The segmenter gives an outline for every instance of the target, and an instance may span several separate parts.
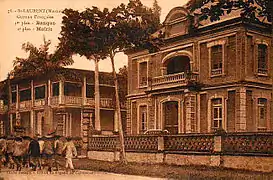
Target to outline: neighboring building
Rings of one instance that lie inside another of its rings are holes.
[[[1,123],[5,123],[1,131],[5,131],[5,134],[14,134],[17,126],[23,128],[26,135],[33,135],[37,134],[44,135],[56,131],[56,134],[66,136],[78,136],[83,137],[86,142],[88,134],[92,130],[97,133],[102,134],[112,134],[118,130],[115,109],[115,91],[113,78],[111,73],[101,72],[99,73],[100,89],[100,107],[101,109],[100,122],[95,123],[94,118],[94,110],[95,106],[94,95],[94,72],[92,71],[72,69],[66,69],[62,72],[56,72],[50,75],[46,75],[33,78],[29,78],[11,79],[9,84],[7,80],[3,82],[10,88],[9,104],[6,104],[5,107],[9,106],[8,111],[4,111],[4,104],[2,100],[0,106],[3,110],[3,111],[0,110],[0,114],[5,112],[9,114],[9,119],[1,118]],[[122,101],[121,102],[123,121],[126,122],[125,98],[121,97]]]
[[[222,128],[228,132],[246,132],[273,131],[272,108],[272,50],[272,40],[271,25],[267,23],[250,22],[240,17],[240,12],[236,11],[216,22],[202,21],[200,25],[195,32],[189,33],[190,20],[188,18],[188,10],[184,7],[176,7],[169,12],[161,30],[164,34],[166,43],[157,53],[150,53],[146,51],[128,52],[128,91],[127,134],[140,134],[150,129],[168,130],[171,134],[186,133],[207,133]]]

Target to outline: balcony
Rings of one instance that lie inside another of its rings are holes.
[[[45,99],[36,99],[34,102],[34,107],[44,107],[42,106],[46,105],[46,103]]]
[[[152,79],[152,90],[154,90],[170,88],[182,86],[187,86],[189,81],[197,81],[197,74],[195,74],[187,75],[187,74],[183,72],[181,73],[173,74],[156,77]]]
[[[19,103],[19,109],[22,110],[30,110],[32,106],[32,101],[30,100],[26,101],[23,101]]]

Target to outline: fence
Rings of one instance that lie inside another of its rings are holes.
[[[170,135],[145,135],[125,136],[125,148],[127,160],[132,162],[151,163],[160,163],[182,165],[196,165],[219,166],[238,169],[243,169],[259,171],[273,172],[273,132],[268,132],[266,133],[240,133],[196,134]],[[118,136],[101,136],[100,135],[89,137],[88,153],[88,157],[92,159],[111,161],[115,161],[119,159],[120,144]]]
[[[217,153],[221,152],[223,154],[250,154],[269,155],[273,155],[273,132],[267,133],[243,133],[221,134],[223,135],[215,134],[198,134],[176,135],[161,135],[163,136],[150,135],[125,136],[125,147],[126,151],[145,152],[160,152],[164,151],[169,152],[201,153],[199,152],[208,153]],[[89,137],[89,150],[111,151],[115,151],[119,150],[119,141],[118,136],[98,136],[94,137]]]

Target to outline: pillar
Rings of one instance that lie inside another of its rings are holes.
[[[20,110],[19,109],[19,87],[17,83],[16,85],[16,111]]]
[[[83,79],[82,93],[83,105],[86,105],[86,100],[87,102],[86,95],[86,88],[87,84],[86,80],[86,76],[84,76]]]
[[[62,101],[64,101],[63,97],[64,99],[64,82],[65,81],[61,80],[59,82],[59,104],[64,104],[64,102]]]
[[[28,132],[31,136],[35,135],[35,131],[36,127],[34,127],[34,120],[35,112],[36,111],[32,110],[30,112],[30,130],[29,128],[30,132]]]
[[[117,132],[118,132],[118,115],[116,109],[114,112],[114,131]]]
[[[51,81],[49,78],[48,83],[47,90],[48,94],[47,92],[47,98],[48,102],[47,100],[48,103],[47,103],[49,107],[51,105],[51,101],[52,91],[51,85]]]
[[[239,107],[236,107],[237,111],[236,120],[237,118],[236,123],[236,124],[235,128],[237,132],[238,131],[241,132],[246,130],[246,89],[247,88],[241,87],[238,92],[238,96],[236,96],[240,98],[238,99],[239,103]]]
[[[34,110],[31,108],[30,113],[30,126],[29,130],[30,130],[29,134],[32,135],[34,135],[34,129],[35,131],[34,122]],[[31,107],[33,107],[34,105],[35,98],[34,91],[34,83],[32,79],[31,81]]]

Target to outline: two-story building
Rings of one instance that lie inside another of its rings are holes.
[[[185,7],[175,7],[168,14],[160,31],[164,33],[164,39],[165,43],[158,52],[150,53],[145,50],[128,53],[128,93],[127,134],[140,134],[150,129],[167,130],[172,134],[185,133],[207,133],[222,128],[228,132],[246,132],[273,131],[272,100],[272,93],[273,57],[271,24],[266,22],[254,22],[241,18],[239,11],[223,16],[220,21],[212,22],[205,20],[200,22],[200,26],[193,31],[188,31],[191,22],[188,18],[189,10]]]
[[[48,75],[38,76],[34,78],[13,78],[9,81],[5,81],[9,90],[9,105],[1,106],[3,110],[1,122],[3,122],[3,129],[6,133],[4,134],[13,134],[16,127],[20,127],[24,129],[26,135],[36,135],[34,134],[46,135],[55,131],[57,135],[70,136],[76,136],[83,137],[84,142],[87,142],[88,132],[89,134],[91,129],[100,134],[112,134],[118,131],[115,107],[115,91],[113,78],[111,73],[101,72],[99,73],[100,91],[100,121],[95,122],[94,115],[95,104],[94,89],[94,72],[92,71],[73,69],[62,69],[62,72],[55,72]],[[123,97],[121,103],[122,113],[124,124],[126,121],[125,98]],[[5,112],[8,116],[4,117]]]

